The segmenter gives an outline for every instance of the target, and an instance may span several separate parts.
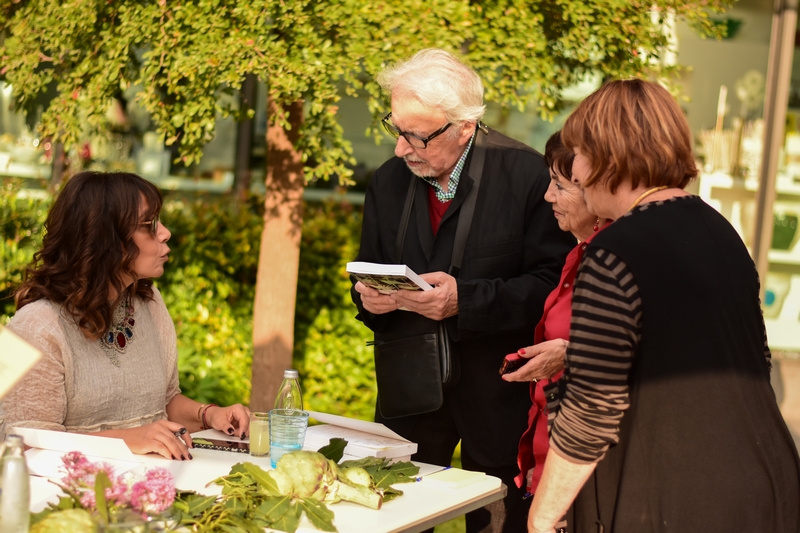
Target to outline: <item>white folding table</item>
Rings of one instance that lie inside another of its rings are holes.
[[[420,481],[395,485],[405,493],[397,498],[384,504],[380,510],[374,510],[345,501],[328,506],[335,515],[334,523],[340,533],[370,533],[419,532],[505,497],[507,489],[498,478],[490,476],[460,488],[448,488],[432,483],[426,483],[423,475]],[[207,484],[218,477],[228,474],[232,466],[239,462],[252,462],[266,469],[270,469],[269,458],[252,457],[246,454],[195,448],[192,452],[194,460],[180,461],[167,460],[157,456],[136,456],[143,464],[143,468],[166,467],[173,473],[177,488],[210,495],[219,494],[222,487]],[[55,501],[60,491],[56,486],[42,478],[31,476],[32,511],[38,511],[45,507],[47,501]],[[318,531],[304,518],[297,533],[314,533]],[[428,465],[420,464],[423,469]]]

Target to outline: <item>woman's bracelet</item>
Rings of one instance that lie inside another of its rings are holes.
[[[197,417],[198,421],[202,421],[201,415],[202,417],[202,411],[206,405],[207,404],[200,404],[200,406],[197,413]]]
[[[211,407],[218,407],[218,405],[214,404],[207,404],[202,408],[200,417],[202,424],[203,430],[209,429],[210,426],[207,424],[206,419],[206,414],[207,410]]]

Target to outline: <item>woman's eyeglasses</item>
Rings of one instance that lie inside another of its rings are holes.
[[[160,220],[159,216],[155,216],[152,220],[143,222],[140,223],[140,226],[146,226],[151,236],[156,237],[158,230],[159,220]]]
[[[394,138],[397,139],[401,136],[413,147],[421,149],[427,148],[427,145],[431,140],[445,132],[452,124],[448,123],[438,130],[425,138],[420,137],[411,133],[401,131],[390,121],[392,114],[390,111],[382,120],[382,123],[386,132]]]

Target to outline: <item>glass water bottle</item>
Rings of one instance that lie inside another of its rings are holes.
[[[299,383],[299,375],[297,370],[288,369],[284,371],[284,377],[274,404],[274,409],[278,409],[290,411],[303,411],[303,404],[301,391]]]
[[[8,435],[0,450],[0,533],[27,533],[29,529],[29,512],[30,500],[29,475],[24,455],[23,438],[17,435]]]

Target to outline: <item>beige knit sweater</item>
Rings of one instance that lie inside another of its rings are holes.
[[[62,314],[59,306],[47,300],[37,301],[20,308],[7,327],[41,351],[44,355],[34,367],[0,402],[0,438],[13,426],[85,433],[140,426],[166,418],[166,406],[173,397],[180,393],[177,366],[176,332],[160,293],[154,288],[155,299],[149,303],[135,298],[133,336],[124,353],[118,354],[120,365],[114,366],[98,340],[87,339],[71,318]]]

